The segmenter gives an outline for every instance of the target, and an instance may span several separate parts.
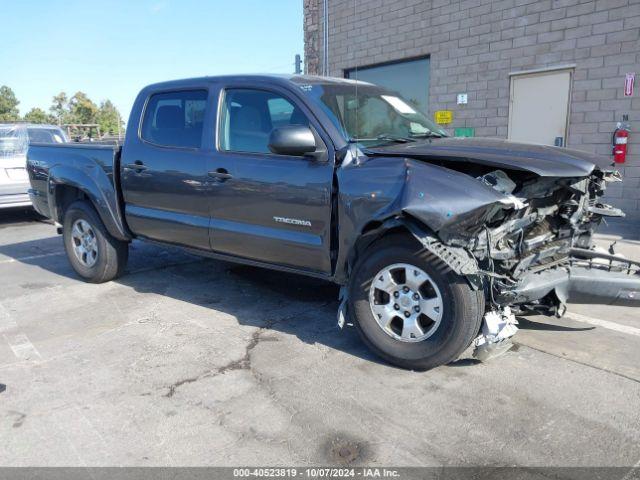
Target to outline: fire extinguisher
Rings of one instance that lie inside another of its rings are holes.
[[[626,159],[628,142],[630,131],[630,125],[626,121],[627,119],[625,115],[624,121],[617,124],[617,127],[612,136],[613,154],[614,163],[624,163]]]

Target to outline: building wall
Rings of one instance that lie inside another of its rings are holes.
[[[640,220],[640,0],[329,0],[329,73],[334,76],[343,76],[346,69],[427,55],[431,58],[429,104],[430,112],[445,109],[454,111],[454,123],[447,128],[474,127],[476,135],[506,138],[508,125],[510,73],[569,64],[575,65],[567,142],[568,147],[601,154],[605,165],[611,157],[611,134],[624,114],[628,114],[632,129],[627,162],[621,169],[625,182],[609,187],[608,196],[609,202],[624,209],[632,219]],[[322,0],[305,0],[305,54],[308,73],[320,73],[322,54]],[[634,97],[623,97],[624,76],[628,72],[637,72],[638,80]],[[457,93],[468,93],[468,105],[456,105]]]

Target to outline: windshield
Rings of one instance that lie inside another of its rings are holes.
[[[307,95],[328,114],[332,121],[348,141],[357,143],[363,147],[373,147],[387,145],[391,143],[413,141],[418,138],[447,136],[447,132],[432,122],[409,101],[403,99],[396,93],[368,84],[358,84],[357,92],[354,84],[314,84],[310,85],[300,85],[301,90]]]
[[[26,152],[28,142],[25,129],[15,125],[0,125],[0,157],[10,157],[23,154]]]

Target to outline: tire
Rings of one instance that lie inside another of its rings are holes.
[[[103,283],[116,278],[123,273],[128,259],[128,243],[116,239],[109,234],[93,206],[87,201],[82,200],[72,203],[65,212],[63,224],[63,238],[67,256],[75,272],[85,280],[91,283]],[[78,240],[78,232],[85,234],[86,246],[83,242]],[[74,227],[78,228],[74,234]],[[86,252],[81,254],[80,250]]]
[[[443,262],[424,248],[414,239],[408,235],[394,234],[375,242],[360,256],[350,277],[348,312],[364,343],[375,353],[393,365],[407,369],[423,371],[452,362],[470,345],[480,328],[484,309],[484,292],[473,290],[465,279],[454,272]],[[383,278],[389,278],[384,272],[388,272],[402,283],[402,276],[413,274],[419,279],[413,282],[415,286],[426,278],[419,288],[409,290],[406,294],[392,283],[393,295],[386,295],[385,290],[376,287],[384,284]],[[398,315],[388,325],[385,320],[386,316]],[[414,326],[413,318],[418,318],[418,330]],[[430,309],[430,317],[424,316],[426,309]],[[385,301],[388,296],[394,307]],[[411,311],[411,318],[402,318]],[[423,332],[423,335],[415,335],[411,332]],[[405,264],[414,268],[404,268]]]

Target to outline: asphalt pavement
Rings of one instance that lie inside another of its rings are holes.
[[[412,466],[482,465],[551,466],[640,466],[640,313],[630,308],[570,305],[566,318],[529,317],[522,319],[513,350],[484,364],[472,359],[470,350],[454,363],[423,373],[400,370],[378,360],[363,346],[352,327],[341,331],[336,327],[337,288],[316,280],[204,259],[134,241],[126,276],[98,286],[79,281],[66,260],[61,239],[52,226],[24,213],[0,214],[0,385],[0,466],[375,465]],[[602,245],[617,240],[617,250],[640,259],[640,241],[635,230],[621,227],[598,237]]]

